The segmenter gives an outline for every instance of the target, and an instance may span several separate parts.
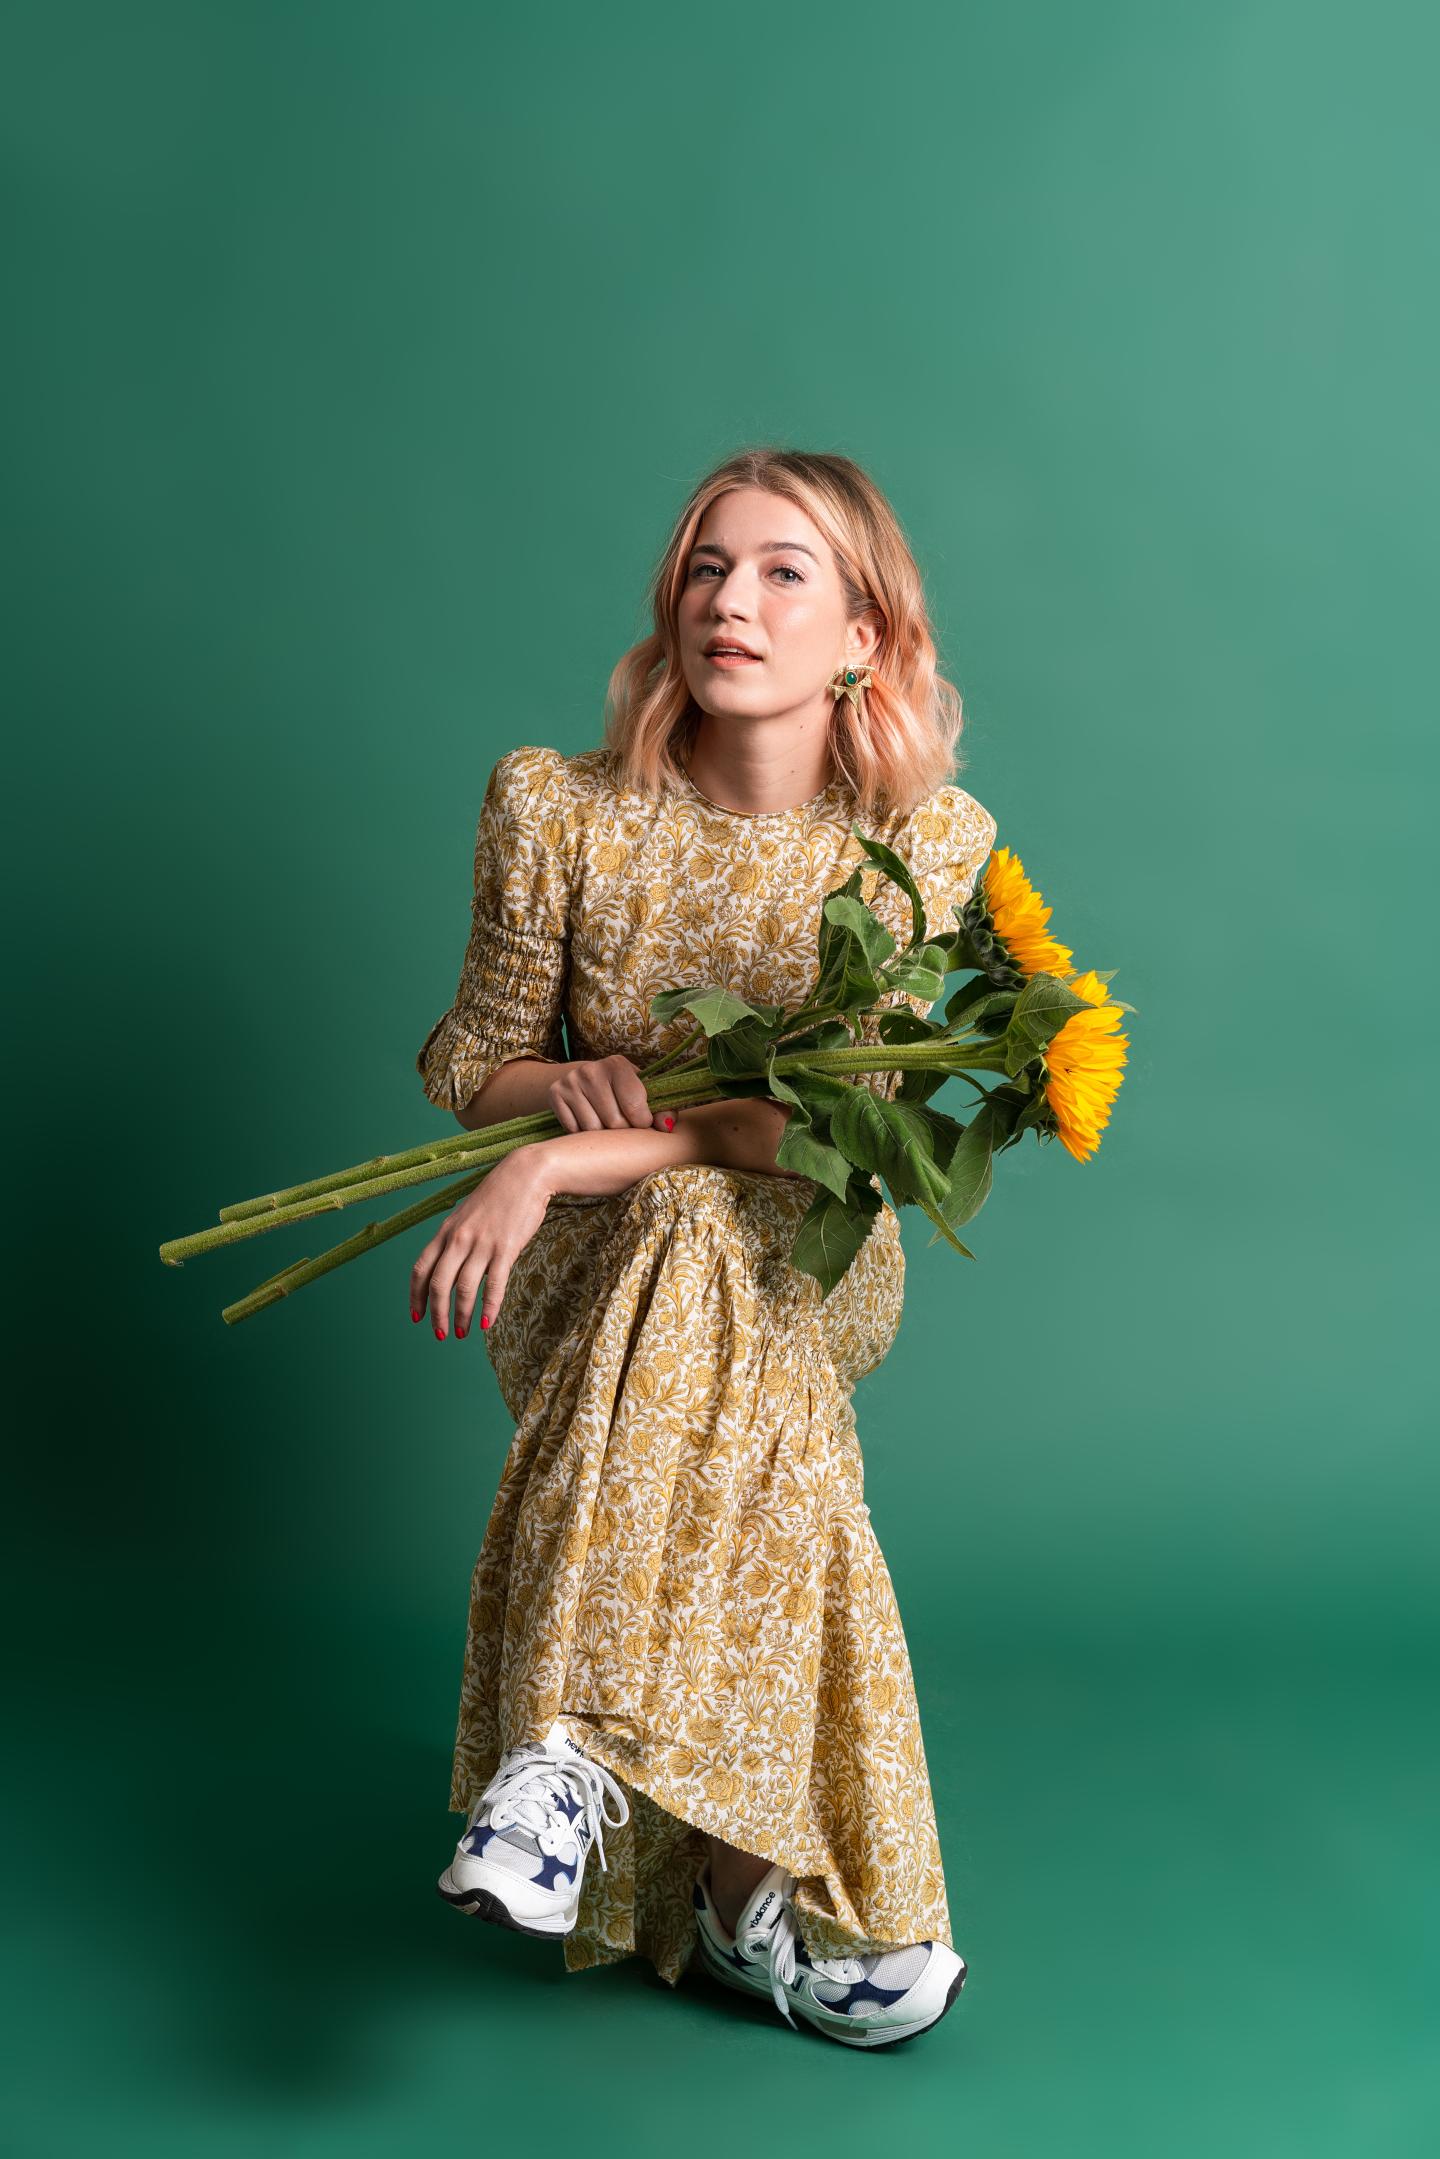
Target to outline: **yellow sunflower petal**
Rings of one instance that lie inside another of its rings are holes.
[[[1121,1010],[1109,1001],[1108,985],[1091,970],[1071,977],[1068,987],[1085,1000],[1089,1009],[1073,1014],[1053,1037],[1044,1054],[1046,1098],[1056,1118],[1059,1139],[1076,1160],[1084,1162],[1094,1153],[1122,1080],[1121,1068],[1127,1061],[1128,1038],[1120,1030]]]
[[[1020,972],[1027,978],[1042,972],[1064,977],[1073,963],[1073,953],[1048,934],[1046,927],[1052,912],[1029,880],[1018,857],[1007,846],[993,850],[984,873],[984,891],[995,934]]]

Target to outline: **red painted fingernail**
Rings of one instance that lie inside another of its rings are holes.
[[[457,1339],[464,1337],[467,1331],[466,1325],[457,1323],[455,1331]]]
[[[442,1328],[435,1329],[435,1338],[439,1341],[443,1341],[446,1337],[446,1330]]]
[[[665,1127],[667,1131],[673,1128],[675,1121],[674,1116],[667,1114],[664,1119]]]
[[[482,1315],[480,1322],[482,1329],[488,1329],[491,1323],[488,1315]]]
[[[422,1319],[423,1315],[421,1311],[412,1309],[411,1314],[412,1322],[418,1322]]]

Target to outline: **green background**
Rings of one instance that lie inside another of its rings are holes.
[[[12,1523],[6,2150],[194,2155],[476,2151],[519,2133],[631,2152],[958,2138],[977,2155],[1416,2154],[1436,2148],[1436,1462],[1423,1430],[1428,1381],[1429,907],[1435,472],[1434,27],[1422,8],[1282,4],[569,9],[30,1],[10,9],[4,84],[12,981]],[[422,1099],[413,1055],[452,993],[468,926],[470,845],[487,772],[515,744],[592,745],[610,666],[642,631],[643,585],[685,491],[715,460],[752,441],[846,451],[885,488],[913,544],[967,719],[961,775],[1041,882],[1062,936],[1137,1008],[1126,1088],[1096,1160],[1016,1149],[964,1263],[907,1214],[908,1301],[899,1344],[857,1398],[871,1506],[908,1627],[967,1991],[914,2046],[865,2057],[634,1960],[572,1976],[551,1947],[457,1920],[432,1887],[458,1830],[446,1803],[468,1581],[510,1431],[482,1349],[410,1327],[405,1239],[234,1330],[219,1309],[311,1244],[292,1232],[166,1271],[156,1249],[238,1198],[457,1128]]]

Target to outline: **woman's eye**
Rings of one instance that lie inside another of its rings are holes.
[[[803,575],[790,566],[784,565],[774,565],[775,570],[784,577],[799,582],[804,582]],[[699,575],[708,569],[718,569],[717,565],[709,563],[702,563],[692,567],[692,575]]]

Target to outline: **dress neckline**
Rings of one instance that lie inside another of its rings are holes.
[[[770,812],[748,812],[717,803],[698,787],[684,765],[680,766],[682,781],[687,791],[705,807],[723,817],[739,819],[747,823],[771,823],[799,817],[821,814],[832,802],[838,807],[841,796],[848,792],[844,782],[836,775],[821,790],[801,803]]]

